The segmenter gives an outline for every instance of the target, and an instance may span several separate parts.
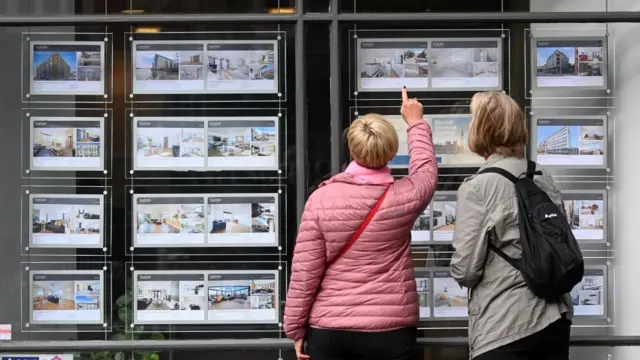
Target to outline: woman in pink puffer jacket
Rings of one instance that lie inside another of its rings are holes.
[[[299,359],[327,360],[332,359],[411,359],[414,351],[419,310],[411,253],[411,227],[430,202],[436,187],[438,174],[430,126],[423,119],[423,106],[415,99],[408,99],[404,88],[401,114],[407,124],[407,139],[409,150],[409,175],[394,182],[387,164],[396,155],[398,148],[398,136],[393,126],[379,115],[371,114],[353,122],[348,133],[348,143],[353,160],[345,171],[324,182],[308,199],[302,217],[293,258],[291,279],[287,296],[284,323],[286,335],[296,341],[296,354]],[[352,246],[340,256],[342,250],[382,197],[386,193],[378,211]],[[303,339],[307,340],[307,352],[303,348]]]

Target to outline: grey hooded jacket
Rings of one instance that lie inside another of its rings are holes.
[[[452,257],[451,270],[453,276],[459,284],[469,289],[469,338],[471,358],[536,333],[564,316],[571,321],[573,310],[571,299],[568,293],[555,303],[548,302],[534,295],[526,285],[519,271],[488,249],[487,244],[491,242],[512,257],[521,258],[521,248],[519,242],[518,209],[515,188],[512,182],[498,174],[490,173],[468,177],[457,192],[457,214],[453,244],[455,251]],[[488,167],[500,167],[518,176],[526,171],[527,159],[492,155],[481,169]],[[538,165],[536,170],[542,170],[543,175],[534,177],[535,183],[564,211],[561,195],[550,176]]]

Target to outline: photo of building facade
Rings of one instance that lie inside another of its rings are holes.
[[[546,57],[545,63],[540,63],[540,56],[544,56],[547,52],[543,50],[539,49],[538,54],[539,58],[538,69],[538,76],[551,75],[575,75],[577,71],[575,64],[577,49],[573,48],[560,48],[558,49],[554,49],[552,53]]]
[[[167,51],[160,52],[148,51],[138,51],[136,54],[136,80],[142,81],[145,80],[179,80],[179,53]]]
[[[34,80],[43,81],[51,81],[76,80],[76,71],[77,67],[76,58],[76,52],[71,51],[63,52],[54,52],[44,51],[42,52],[34,52]]]
[[[538,154],[577,155],[578,153],[577,140],[578,135],[577,133],[578,127],[562,126],[541,126],[538,130],[538,143],[537,150]]]

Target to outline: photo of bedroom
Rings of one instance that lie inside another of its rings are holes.
[[[162,204],[142,205],[138,204],[136,209],[137,213],[137,221],[136,228],[138,234],[173,234],[180,233],[181,225],[181,219],[180,214],[181,208],[181,204]]]
[[[251,233],[252,217],[252,204],[248,203],[239,203],[229,204],[219,203],[217,204],[208,204],[208,210],[209,232],[213,234],[232,233]]]

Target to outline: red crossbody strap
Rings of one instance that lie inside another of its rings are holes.
[[[379,210],[387,194],[388,188],[382,195],[374,207],[365,219],[357,230],[351,237],[348,242],[334,258],[327,264],[327,268],[333,264],[337,260],[347,251],[348,251],[357,240],[364,231],[373,218]]]

